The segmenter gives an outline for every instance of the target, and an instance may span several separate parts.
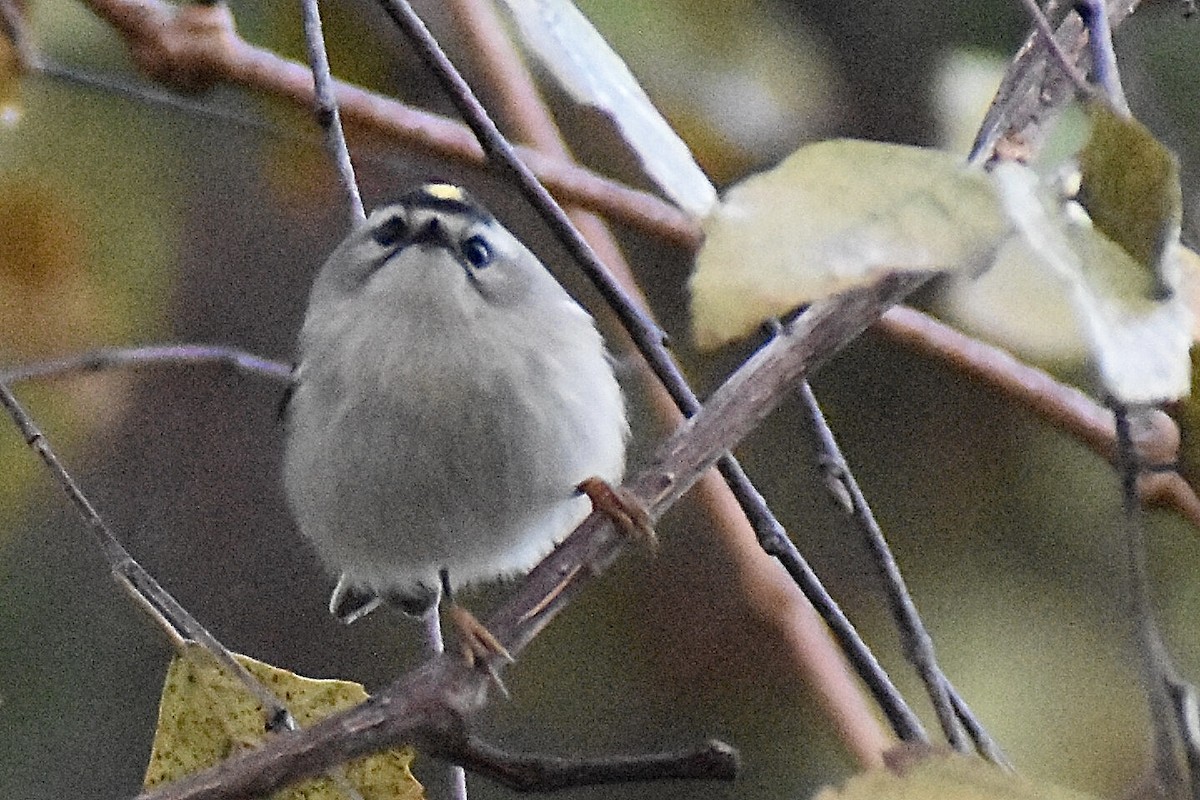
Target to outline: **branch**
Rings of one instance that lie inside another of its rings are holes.
[[[179,639],[196,641],[259,702],[268,730],[295,729],[296,723],[287,707],[256,679],[234,658],[232,653],[205,628],[136,561],[118,540],[72,477],[62,465],[49,442],[12,393],[6,382],[0,380],[0,402],[22,435],[27,446],[37,454],[94,536],[115,580],[131,594],[148,614],[178,643]]]
[[[844,505],[846,511],[853,519],[868,546],[879,573],[906,656],[922,680],[946,739],[955,750],[969,754],[972,743],[979,752],[994,763],[1012,769],[1009,761],[970,709],[937,662],[933,641],[921,618],[894,556],[872,511],[852,472],[808,382],[800,383],[799,392],[810,417],[819,448],[818,458],[829,489]]]
[[[338,182],[345,195],[349,219],[352,227],[365,221],[365,214],[340,118],[340,113],[332,79],[322,28],[317,0],[300,0],[306,45],[313,79],[315,100],[313,108],[318,125],[322,129],[325,148],[338,177]]]
[[[234,85],[288,101],[307,113],[314,107],[313,79],[309,68],[248,43],[238,35],[231,12],[224,4],[174,6],[161,0],[81,0],[124,39],[137,66],[151,78],[189,93],[220,85]],[[567,160],[519,147],[520,157],[562,202],[582,206],[611,220],[629,225],[673,244],[694,249],[702,238],[697,222],[666,201],[606,179]],[[468,128],[443,116],[421,111],[394,100],[336,80],[333,89],[344,123],[385,135],[413,149],[475,167],[487,165],[483,151]]]
[[[324,720],[303,731],[283,735],[259,748],[191,777],[140,796],[142,800],[211,800],[266,794],[290,782],[316,774],[349,759],[406,742],[460,763],[470,761],[463,744],[463,721],[486,705],[490,678],[485,670],[472,670],[459,660],[443,655],[426,663],[360,706]],[[753,430],[787,397],[789,389],[855,338],[895,302],[921,284],[921,279],[899,277],[814,305],[790,327],[755,354],[720,387],[705,406],[657,449],[649,466],[625,484],[655,520],[693,486],[706,469]],[[532,571],[515,594],[486,624],[511,654],[516,655],[594,578],[613,562],[628,542],[603,515],[593,513],[553,552]]]
[[[733,780],[740,769],[738,754],[725,743],[713,740],[690,750],[646,756],[628,756],[586,760],[512,754],[493,747],[472,736],[467,736],[458,755],[462,763],[474,773],[486,776],[511,789],[523,792],[547,792],[584,786],[677,779]]]
[[[220,345],[179,344],[123,348],[105,348],[72,356],[0,369],[0,383],[11,384],[34,379],[55,378],[77,373],[85,373],[117,368],[159,365],[178,366],[193,364],[216,364],[229,366],[240,371],[282,381],[290,380],[292,365],[263,358],[242,349]]]
[[[1019,360],[1004,350],[972,338],[913,309],[897,306],[889,311],[877,325],[890,338],[991,387],[1004,398],[1078,440],[1100,457],[1116,467],[1119,455],[1114,413],[1081,391],[1058,381],[1044,371]],[[1200,499],[1194,489],[1171,467],[1178,461],[1180,434],[1177,424],[1162,410],[1152,410],[1143,415],[1145,423],[1134,432],[1134,442],[1140,463],[1155,468],[1139,477],[1138,492],[1143,503],[1170,507],[1200,528]]]
[[[1035,29],[1029,35],[1007,71],[995,98],[984,119],[969,157],[970,163],[983,164],[1002,152],[1004,157],[1025,160],[1037,150],[1046,126],[1074,96],[1075,83],[1059,66],[1058,58],[1051,58],[1042,34]],[[1078,14],[1070,12],[1053,34],[1059,50],[1082,71],[1087,71],[1091,63],[1086,31]],[[1141,0],[1105,0],[1110,28],[1114,30],[1140,5]],[[1051,0],[1045,8],[1049,14],[1060,4],[1057,0]]]

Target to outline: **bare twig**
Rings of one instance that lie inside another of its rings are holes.
[[[778,560],[826,625],[854,670],[867,688],[897,737],[906,742],[928,742],[928,736],[918,717],[911,709],[871,650],[862,639],[849,619],[780,525],[775,529],[770,528],[771,520],[761,520],[753,526],[759,533],[759,543],[766,553]]]
[[[1094,91],[1084,75],[1061,47],[1055,37],[1054,31],[1042,9],[1038,6],[1036,0],[1021,0],[1021,3],[1032,19],[1036,30],[1042,37],[1042,41],[1053,57],[1069,78],[1079,92],[1089,96]]]
[[[41,459],[95,537],[115,579],[134,595],[144,600],[142,606],[164,628],[173,628],[186,640],[198,642],[214,657],[221,666],[238,679],[262,706],[268,730],[292,730],[297,726],[289,710],[241,665],[225,647],[143,569],[119,542],[71,476],[63,466],[47,440],[13,394],[5,381],[0,380],[0,402],[20,431],[26,443]]]
[[[494,92],[496,101],[492,104],[499,122],[506,129],[510,140],[533,146],[540,152],[567,159],[571,156],[551,113],[503,26],[494,3],[483,0],[449,0],[446,4],[465,39],[463,50],[468,53],[479,74]]]
[[[156,365],[179,366],[194,364],[216,364],[228,366],[241,371],[283,381],[290,380],[292,369],[291,364],[265,359],[242,349],[213,345],[189,344],[174,344],[124,348],[107,348],[63,358],[0,369],[0,382],[10,384],[38,378],[49,378],[126,367],[139,367]]]
[[[906,654],[923,682],[947,741],[959,752],[969,752],[968,734],[981,754],[995,763],[1012,768],[1007,759],[971,711],[938,664],[932,639],[922,621],[899,568],[868,503],[843,455],[808,382],[804,380],[799,387],[800,395],[812,422],[821,452],[819,457],[821,469],[826,472],[830,485],[838,488],[837,496],[848,500],[847,508],[863,534],[878,568]]]
[[[386,748],[403,741],[451,759],[462,734],[462,720],[485,705],[490,678],[484,672],[469,669],[461,661],[443,656],[432,660],[360,706],[228,760],[214,768],[142,796],[143,800],[196,800],[265,794],[288,782],[317,773],[353,757]],[[657,449],[648,467],[624,485],[656,519],[681,497],[718,458],[759,425],[783,399],[789,387],[820,366],[920,282],[910,278],[889,278],[873,286],[816,304],[745,363],[691,419]],[[628,542],[602,514],[593,514],[533,570],[511,598],[485,623],[511,654],[517,655],[585,586],[610,565]]]
[[[1044,40],[1039,32],[1034,31],[1027,38],[1008,70],[978,133],[969,157],[970,163],[984,163],[995,156],[998,147],[1003,150],[1005,158],[1024,158],[1036,151],[1047,124],[1074,95],[1075,83],[1059,69],[1051,69]],[[1082,71],[1090,66],[1090,55],[1086,46],[1086,32],[1079,15],[1069,12],[1057,28],[1055,38],[1064,54]],[[1140,0],[1105,0],[1109,25],[1114,29],[1140,4]]]
[[[365,214],[349,153],[342,128],[338,104],[332,81],[319,12],[318,0],[300,0],[305,40],[313,79],[315,100],[314,109],[318,124],[322,130],[327,152],[338,176],[338,181],[345,195],[351,225],[355,226],[365,220]]]
[[[457,756],[476,774],[484,775],[514,790],[524,792],[547,792],[578,787],[658,780],[696,779],[732,781],[740,768],[737,752],[724,743],[715,740],[685,751],[644,756],[626,756],[597,759],[566,759],[535,755],[518,755],[497,749],[468,734]]]
[[[1118,112],[1128,118],[1131,114],[1120,77],[1112,40],[1112,32],[1103,0],[1077,0],[1074,5],[1076,11],[1080,16],[1087,31],[1092,63],[1092,70],[1097,83],[1103,91],[1107,99]]]
[[[1193,726],[1182,711],[1187,703],[1176,702],[1176,698],[1189,698],[1195,703],[1195,689],[1179,677],[1157,623],[1151,596],[1144,527],[1137,487],[1141,467],[1131,431],[1130,413],[1143,413],[1118,405],[1114,407],[1118,453],[1117,468],[1121,483],[1123,535],[1127,557],[1129,604],[1129,617],[1134,627],[1135,640],[1150,715],[1153,769],[1161,797],[1200,797],[1200,776],[1189,769],[1190,762],[1200,760],[1200,741],[1191,738]],[[1189,758],[1181,762],[1178,756],[1178,746],[1185,748]]]

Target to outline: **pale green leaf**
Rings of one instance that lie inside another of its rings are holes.
[[[194,645],[171,661],[164,683],[156,732],[144,782],[145,789],[172,781],[214,765],[244,749],[261,745],[266,738],[262,708],[240,682],[222,672],[208,654]],[[343,681],[310,679],[240,655],[238,659],[249,672],[285,702],[301,727],[364,702],[368,696],[361,685]],[[421,800],[424,790],[409,771],[413,752],[406,748],[387,751],[349,762],[344,769],[345,778],[365,800]],[[273,796],[278,800],[346,800],[346,795],[329,776],[303,781]]]
[[[1136,262],[1130,254],[1096,228],[1079,207],[1064,202],[1030,170],[1017,164],[1000,164],[993,171],[1002,200],[1024,242],[1050,275],[1059,281],[1076,316],[1104,388],[1117,400],[1130,404],[1157,403],[1186,395],[1190,380],[1191,313],[1181,293],[1175,290],[1162,299],[1158,278]],[[1180,251],[1176,241],[1163,255],[1163,274],[1179,274]]]
[[[999,249],[992,265],[980,275],[954,275],[943,283],[936,302],[938,313],[966,333],[998,345],[1037,363],[1072,367],[1088,359],[1089,348],[1063,282],[1050,274],[1039,258],[1019,236],[1011,236]]]
[[[805,146],[770,171],[753,176],[732,188],[704,223],[707,238],[697,258],[691,285],[694,335],[700,347],[713,347],[751,332],[766,319],[786,313],[797,306],[899,272],[983,268],[1010,227],[987,174],[967,167],[954,155],[929,149],[855,140],[835,140]]]
[[[940,299],[943,312],[970,331],[1039,361],[1076,361],[1093,354],[1106,388],[1117,396],[1148,398],[1156,391],[1169,395],[1181,389],[1183,333],[1187,313],[1179,303],[1155,304],[1178,289],[1180,262],[1192,254],[1178,243],[1181,197],[1176,159],[1137,121],[1120,116],[1103,104],[1073,107],[1042,151],[1042,162],[1059,166],[1049,169],[1051,185],[1041,189],[1029,173],[1019,172],[1025,185],[1009,203],[1024,233],[1004,243],[995,262],[979,279],[952,278]],[[1078,204],[1066,200],[1072,181],[1079,183]],[[1151,358],[1143,367],[1129,368],[1149,352]],[[1111,252],[1116,244],[1129,258]],[[1000,172],[1020,169],[1006,165]]]
[[[716,190],[695,161],[690,150],[656,109],[624,62],[570,0],[502,0],[515,20],[524,44],[577,102],[599,109],[614,120],[641,162],[648,176],[680,207],[697,217],[706,215],[716,203]]]

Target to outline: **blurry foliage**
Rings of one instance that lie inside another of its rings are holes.
[[[835,103],[841,84],[829,58],[827,43],[802,18],[760,0],[698,3],[681,0],[637,4],[620,0],[585,0],[577,4],[622,56],[662,111],[691,146],[701,163],[718,183],[728,182],[791,151],[802,141],[831,131],[838,112]]]
[[[1144,721],[1124,616],[1115,476],[1084,449],[943,368],[869,335],[818,375],[814,386],[892,542],[949,673],[1027,775],[1089,792],[1116,796],[1137,776],[1145,754]],[[338,231],[262,205],[317,209],[327,206],[316,159],[269,138],[46,78],[30,78],[20,85],[20,125],[0,129],[0,204],[16,202],[25,224],[0,215],[0,305],[40,291],[51,312],[21,303],[29,328],[0,333],[3,362],[106,344],[185,338],[270,341],[285,355],[308,275]],[[232,646],[312,674],[363,676],[371,689],[409,663],[410,632],[386,614],[347,631],[322,617],[328,584],[282,511],[270,466],[278,433],[267,411],[223,399],[257,391],[253,382],[178,374],[165,392],[122,407],[126,373],[20,390],[87,489],[95,487],[141,557]],[[481,724],[508,744],[597,751],[673,745],[690,736],[721,735],[741,747],[749,768],[739,784],[701,789],[710,797],[799,797],[852,770],[804,689],[783,671],[787,654],[746,611],[720,551],[697,514],[683,507],[666,518],[660,557],[627,559],[541,638],[512,673],[513,703],[497,707]],[[1004,59],[1018,46],[1026,22],[1014,2],[756,2],[622,3],[591,0],[581,3],[722,182],[828,132],[899,141],[937,141],[933,69],[955,45],[985,46]],[[28,495],[34,460],[12,434],[0,439],[0,795],[27,800],[129,796],[136,791],[147,754],[165,647],[108,579],[84,532],[49,490]],[[924,714],[860,545],[820,491],[800,414],[785,408],[739,452],[797,542]],[[1147,5],[1117,36],[1135,113],[1179,152],[1183,166],[1185,243],[1196,229],[1195,85],[1200,61],[1194,30],[1167,3]],[[335,72],[411,98],[437,97],[369,3],[326,4]],[[1185,674],[1200,677],[1200,571],[1197,533],[1168,515],[1153,516],[1151,557],[1164,624]],[[32,2],[38,45],[61,62],[123,75],[128,61],[112,33],[67,0]],[[298,54],[295,4],[233,2],[240,29],[252,40]],[[653,296],[681,305],[685,266],[676,252],[629,248]],[[576,793],[583,797],[694,797],[695,785],[658,785]],[[207,311],[240,301],[247,292],[272,311],[206,322]],[[701,385],[713,385],[733,357],[688,360]],[[249,116],[272,116],[270,101],[232,97]],[[510,796],[483,781],[472,781],[473,799]],[[731,94],[755,109],[725,116]],[[281,126],[307,125],[287,110],[274,117]],[[385,174],[389,187],[426,175]],[[210,482],[227,472],[236,479],[217,493]],[[223,90],[199,101],[231,101]],[[469,600],[487,608],[486,591]]]
[[[40,78],[24,79],[11,111],[18,121],[0,127],[0,341],[0,362],[13,364],[120,343],[156,338],[169,285],[170,254],[179,223],[172,209],[184,184],[174,175],[174,144],[158,110]],[[128,374],[112,373],[71,379],[22,390],[22,395],[36,401],[39,417],[61,447],[81,440],[96,428],[113,424],[121,415],[130,385]],[[72,62],[105,69],[120,59],[122,50],[74,3],[34,3],[33,27],[38,44],[50,54],[70,53]],[[29,485],[33,462],[16,436],[0,440],[0,455],[7,467],[0,477],[0,543],[12,533],[12,515]]]

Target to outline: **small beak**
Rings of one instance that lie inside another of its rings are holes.
[[[448,248],[451,244],[444,227],[437,218],[431,218],[423,227],[416,231],[410,240],[410,244],[424,245]]]
[[[442,248],[461,266],[468,280],[473,281],[477,278],[458,252],[458,246],[452,239],[439,219],[433,217],[411,237],[410,244],[426,247]]]

